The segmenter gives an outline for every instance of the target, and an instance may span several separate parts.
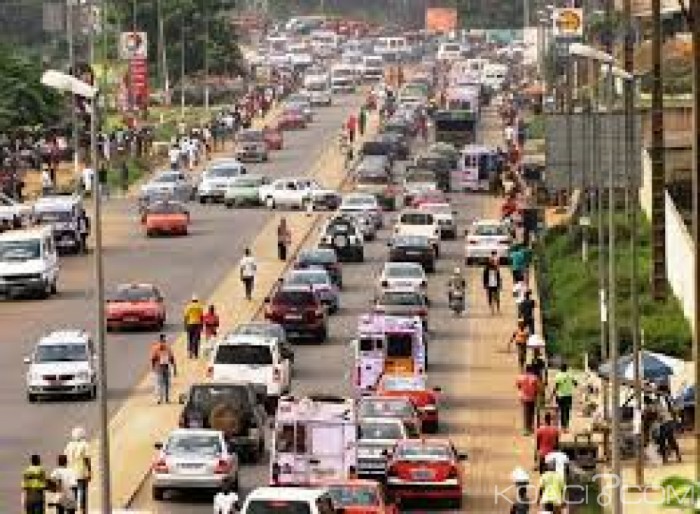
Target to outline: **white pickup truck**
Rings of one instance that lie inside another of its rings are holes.
[[[274,181],[270,184],[261,186],[259,190],[260,202],[272,210],[278,207],[314,208],[323,207],[333,210],[339,206],[341,200],[340,196],[336,191],[323,188],[319,183],[314,180],[306,178],[282,178]]]

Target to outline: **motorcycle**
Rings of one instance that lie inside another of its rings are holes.
[[[465,310],[465,294],[464,290],[460,289],[451,289],[449,292],[449,296],[448,300],[450,311],[451,309],[455,316],[461,316]]]

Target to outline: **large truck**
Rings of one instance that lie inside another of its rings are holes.
[[[476,129],[479,117],[480,107],[479,89],[469,86],[449,88],[445,95],[445,104],[442,110],[437,111],[434,116],[435,136],[436,141],[453,144],[458,148],[475,141]]]

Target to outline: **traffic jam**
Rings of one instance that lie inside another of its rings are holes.
[[[503,87],[509,72],[503,64],[491,63],[452,41],[406,34],[350,36],[320,25],[317,19],[294,18],[265,39],[250,59],[260,73],[301,73],[300,87],[282,100],[272,122],[238,131],[231,156],[210,159],[196,176],[182,167],[156,172],[138,191],[138,220],[145,238],[189,235],[200,209],[260,208],[283,213],[299,211],[318,218],[312,238],[290,258],[287,270],[264,300],[260,316],[215,339],[207,358],[206,375],[181,394],[179,423],[156,447],[148,484],[151,500],[168,504],[188,503],[190,493],[212,492],[232,499],[233,513],[327,514],[332,512],[397,513],[410,508],[459,510],[469,489],[467,448],[457,447],[441,421],[444,391],[431,380],[431,369],[442,345],[439,320],[468,316],[464,266],[481,265],[495,256],[505,262],[513,235],[511,223],[488,215],[471,204],[472,193],[490,190],[498,159],[497,148],[478,142],[480,111]],[[37,228],[0,233],[0,264],[4,276],[9,260],[18,278],[13,290],[49,296],[57,292],[60,250],[82,251],[87,234],[81,227],[86,215],[78,196],[45,197],[34,205],[31,215],[43,219]],[[339,102],[358,106],[346,114],[363,123],[361,140],[343,122],[333,151],[342,156],[348,179],[340,190],[326,188],[322,180],[303,175],[278,177],[259,171],[289,144],[289,131],[302,131],[315,123],[320,111]],[[93,338],[83,331],[64,330],[46,335],[27,360],[27,399],[34,403],[56,395],[97,396],[97,375]],[[123,283],[109,292],[106,307],[108,331],[161,330],[166,323],[165,291],[151,283]],[[297,377],[303,355],[329,347],[346,371],[332,391],[315,389]],[[246,468],[263,466],[266,477],[251,487]],[[37,278],[23,290],[24,271],[30,264]]]

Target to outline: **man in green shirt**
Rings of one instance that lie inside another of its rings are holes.
[[[563,431],[567,431],[569,427],[571,410],[573,402],[573,397],[577,383],[571,371],[569,371],[566,363],[562,363],[559,372],[555,375],[554,382],[553,394],[556,398],[560,413],[560,423]]]
[[[556,514],[560,514],[564,499],[566,486],[564,477],[555,470],[555,465],[551,463],[547,465],[547,471],[541,475],[540,479],[539,496],[538,500],[541,507],[544,512],[551,512]]]

